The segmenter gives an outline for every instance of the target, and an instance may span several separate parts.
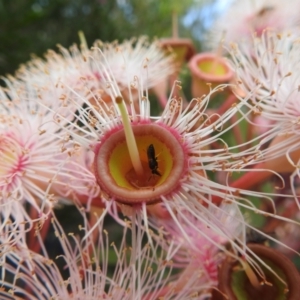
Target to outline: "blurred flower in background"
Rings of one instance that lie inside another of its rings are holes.
[[[296,0],[291,2],[287,5],[283,2],[279,0],[266,0],[261,1],[244,0],[242,1],[235,1],[230,4],[225,13],[219,16],[209,31],[209,35],[207,38],[207,44],[210,50],[218,49],[220,42],[227,46],[231,43],[235,43],[242,44],[246,41],[252,38],[253,35],[260,37],[265,29],[272,29],[279,33],[279,32],[293,28],[299,25],[300,19],[297,13],[297,8],[299,8],[299,1]]]

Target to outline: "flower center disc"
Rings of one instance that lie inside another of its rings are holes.
[[[143,203],[152,204],[161,201],[161,197],[171,193],[180,186],[180,180],[184,174],[187,159],[185,155],[182,143],[174,132],[163,125],[148,123],[138,123],[132,125],[143,169],[143,176],[138,176],[133,168],[125,138],[123,127],[112,132],[107,133],[95,149],[95,173],[98,183],[104,192],[117,201],[124,204],[136,204]],[[149,149],[150,145],[154,147]]]

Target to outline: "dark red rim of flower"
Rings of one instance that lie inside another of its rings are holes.
[[[259,257],[267,260],[273,263],[284,273],[288,290],[287,299],[290,300],[298,300],[300,293],[300,277],[297,269],[294,265],[286,256],[275,249],[259,244],[248,244],[249,249],[255,253]],[[213,300],[221,300],[228,299],[223,295],[226,295],[231,300],[239,300],[236,296],[231,287],[231,274],[233,271],[234,265],[236,265],[237,261],[231,258],[225,259],[220,267],[218,275],[219,284],[218,287],[219,291],[215,290],[213,292]]]
[[[229,82],[233,79],[234,73],[233,71],[228,64],[226,60],[222,57],[218,57],[216,54],[212,53],[200,53],[195,55],[191,58],[191,59],[189,63],[189,67],[192,73],[196,76],[206,81],[206,82],[217,83],[224,83]],[[222,65],[225,70],[225,73],[221,75],[217,75],[206,73],[208,72],[203,72],[199,67],[199,63],[205,61],[214,61],[212,60],[217,60],[217,64]]]
[[[164,125],[156,123],[143,124],[140,123],[131,125],[135,136],[140,136],[151,135],[165,143],[174,158],[172,171],[166,180],[161,184],[152,189],[143,189],[129,190],[118,185],[112,177],[109,170],[108,163],[109,158],[112,151],[117,144],[125,140],[125,134],[122,127],[117,130],[114,129],[111,133],[107,134],[105,138],[95,147],[95,157],[94,166],[96,179],[102,190],[107,194],[108,198],[113,199],[120,203],[130,205],[135,205],[143,203],[152,204],[162,201],[162,197],[171,194],[180,188],[181,180],[186,172],[187,158],[184,150],[184,146],[178,134],[178,137],[172,128],[169,129]]]
[[[196,50],[192,41],[192,40],[184,38],[162,38],[164,39],[160,39],[160,45],[165,48],[169,47],[171,48],[182,47],[186,47],[187,49],[187,51],[185,55],[185,60],[188,61],[190,60],[193,55],[195,55],[196,51]]]

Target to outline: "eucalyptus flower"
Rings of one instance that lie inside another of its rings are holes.
[[[22,245],[15,245],[8,253],[1,253],[0,259],[1,263],[0,292],[1,299],[29,299],[33,300],[66,299],[111,299],[115,300],[120,299],[136,300],[141,299],[155,300],[163,294],[165,299],[204,299],[210,292],[211,285],[202,285],[196,276],[186,280],[184,285],[179,290],[174,284],[181,269],[173,266],[172,259],[178,249],[177,245],[173,243],[164,248],[160,247],[163,236],[152,233],[153,241],[152,246],[147,243],[143,245],[142,241],[145,235],[145,230],[140,229],[137,247],[139,251],[137,252],[128,245],[126,241],[130,232],[130,222],[125,220],[120,240],[114,240],[105,228],[103,216],[98,216],[101,221],[97,223],[96,227],[90,228],[85,213],[85,209],[81,207],[82,223],[78,225],[80,235],[70,232],[65,232],[56,217],[52,217],[52,223],[57,241],[64,252],[54,259],[50,258],[43,242],[38,234],[38,238],[41,245],[42,253],[40,254],[30,251]],[[113,269],[108,265],[113,256],[117,260]],[[67,278],[62,275],[62,270],[67,271]],[[94,233],[98,238],[96,243],[93,237]],[[59,269],[59,265],[63,265],[63,269]]]
[[[298,30],[293,30],[295,31],[279,33],[272,30],[266,30],[261,37],[253,37],[252,41],[247,46],[239,45],[232,45],[230,51],[235,69],[237,80],[239,87],[242,91],[250,96],[251,101],[244,101],[245,105],[257,116],[264,119],[263,142],[268,146],[262,153],[261,160],[256,161],[262,163],[255,168],[272,170],[270,173],[262,172],[253,180],[257,182],[262,180],[273,173],[282,173],[287,172],[291,174],[292,181],[299,173],[298,167],[299,163],[299,150],[300,144],[299,133],[299,96],[298,98],[300,79],[300,74],[298,70],[300,65],[299,54],[300,48],[299,39],[297,34]],[[247,174],[244,182],[253,183],[249,178],[250,174]],[[294,189],[293,193],[296,194]]]
[[[161,116],[150,116],[151,106],[148,97],[148,92],[143,89],[145,85],[140,77],[128,75],[128,83],[135,81],[134,85],[130,84],[126,96],[132,97],[132,87],[135,87],[134,93],[138,95],[138,101],[129,100],[129,108],[125,104],[123,94],[108,62],[103,63],[106,54],[99,49],[99,54],[91,58],[101,74],[105,74],[106,81],[105,98],[91,90],[87,98],[67,84],[69,97],[59,109],[48,108],[55,116],[55,122],[61,129],[57,137],[69,136],[69,140],[73,142],[85,151],[90,150],[94,156],[93,172],[101,191],[101,198],[107,205],[105,212],[120,210],[125,214],[133,218],[133,225],[138,219],[144,221],[147,227],[149,214],[171,217],[183,232],[185,232],[178,219],[185,219],[184,210],[208,226],[213,226],[215,217],[210,214],[207,207],[212,201],[213,194],[225,200],[239,202],[234,194],[235,190],[217,183],[206,175],[207,171],[217,172],[224,171],[229,173],[240,169],[259,154],[254,147],[244,152],[236,152],[237,146],[230,148],[222,138],[224,133],[231,130],[240,120],[232,125],[227,125],[227,121],[241,110],[242,103],[233,106],[221,116],[209,116],[205,111],[212,93],[223,89],[227,85],[221,85],[202,97],[193,99],[187,108],[183,108],[183,99],[173,96],[175,91],[181,88],[180,83],[176,81],[166,106]],[[214,143],[221,143],[218,149],[210,149]],[[71,119],[69,114],[76,111]],[[48,106],[39,100],[40,105]],[[254,194],[246,191],[245,195]],[[198,231],[194,224],[190,224]],[[104,57],[98,58],[100,54]]]
[[[29,86],[23,86],[17,78],[5,78],[7,87],[0,90],[0,117],[1,121],[0,128],[1,169],[0,180],[0,202],[2,223],[1,228],[10,222],[15,223],[17,229],[20,224],[27,224],[27,230],[31,228],[33,223],[39,221],[44,222],[57,200],[63,198],[69,198],[76,199],[80,196],[86,199],[92,198],[98,195],[99,189],[95,182],[93,174],[88,169],[89,160],[87,154],[80,150],[75,145],[67,150],[68,141],[64,137],[58,140],[57,135],[60,130],[53,122],[54,116],[51,112],[38,104],[36,98],[43,99],[51,108],[60,107],[61,102],[48,94],[39,94],[39,90]],[[26,205],[37,214],[34,220],[30,220],[30,213],[25,209]],[[23,209],[17,208],[19,204],[24,205]]]
[[[242,0],[243,1],[238,0],[230,4],[223,14],[219,17],[216,20],[209,32],[207,38],[207,43],[211,48],[216,49],[221,42],[226,46],[230,45],[230,43],[236,43],[240,45],[252,39],[252,35],[261,36],[264,30],[271,28],[276,32],[279,32],[293,28],[299,24],[300,20],[297,12],[299,7],[299,2],[296,0],[289,2],[289,5],[279,0]]]

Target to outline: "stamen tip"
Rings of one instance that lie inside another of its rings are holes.
[[[115,100],[117,104],[121,104],[123,100],[124,99],[120,96],[117,96],[115,99]]]

